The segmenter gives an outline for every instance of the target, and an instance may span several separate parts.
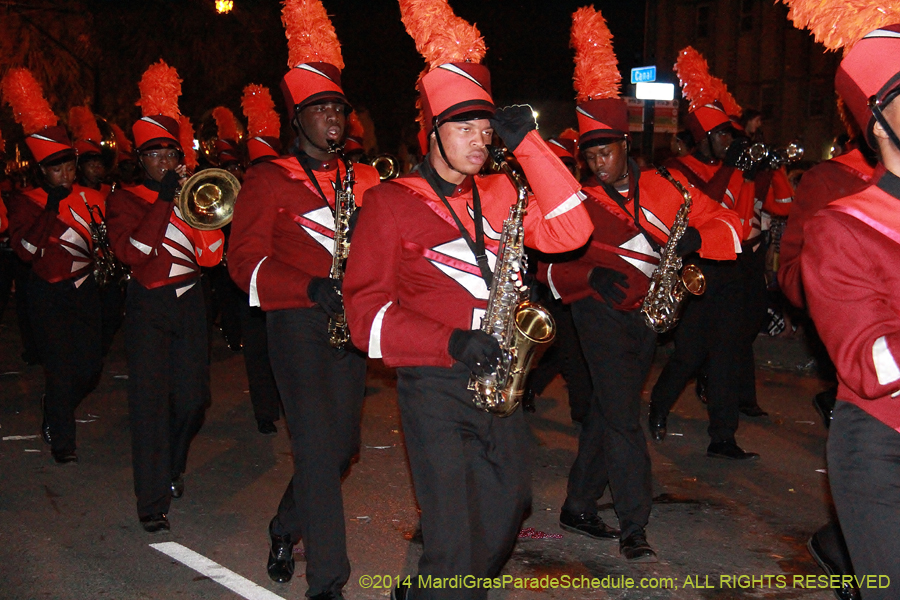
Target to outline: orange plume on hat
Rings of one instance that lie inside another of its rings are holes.
[[[240,136],[236,119],[232,111],[225,107],[220,106],[213,109],[212,114],[217,126],[217,137],[222,140],[227,140],[238,141]]]
[[[0,131],[0,156],[6,155],[5,154],[5,140],[4,140],[2,135],[2,131]]]
[[[594,99],[618,98],[620,94],[621,75],[618,69],[618,62],[612,47],[612,35],[602,14],[591,6],[579,8],[573,15],[570,44],[575,51],[574,84],[577,102],[583,102]]]
[[[133,146],[122,128],[113,123],[111,124],[116,140],[116,144],[120,154],[129,154],[133,152]]]
[[[448,63],[470,62],[480,64],[486,52],[484,40],[476,26],[455,15],[446,0],[400,0],[401,19],[409,35],[414,39],[417,50],[427,62],[429,70]]]
[[[857,42],[870,32],[885,26],[900,22],[900,2],[893,0],[875,2],[871,0],[780,0],[789,7],[788,17],[796,27],[809,29],[817,41],[822,44],[829,50],[835,51],[843,48],[846,52]]]
[[[47,127],[57,126],[58,120],[44,96],[40,85],[29,70],[24,68],[14,68],[9,70],[0,83],[0,88],[4,101],[12,107],[15,120],[22,126],[26,136],[36,133]]]
[[[95,117],[89,106],[77,106],[71,108],[69,112],[69,128],[76,141],[91,141],[98,144],[102,141],[102,136]]]
[[[161,58],[158,63],[153,64],[145,71],[139,84],[141,99],[135,104],[141,107],[143,116],[163,115],[178,120],[181,114],[178,105],[178,99],[182,93],[181,86],[182,81],[174,67],[169,67]]]
[[[279,116],[275,110],[275,106],[268,88],[255,84],[249,84],[244,89],[241,102],[244,115],[248,121],[248,133],[250,137],[263,136],[279,137],[281,125]]]
[[[179,140],[184,156],[184,163],[191,172],[198,166],[197,154],[194,148],[194,130],[189,118],[181,115],[179,123]]]
[[[690,110],[695,110],[700,107],[715,102],[718,98],[718,87],[709,71],[708,63],[699,52],[690,46],[686,46],[679,54],[674,67],[680,81],[684,97],[690,101]]]
[[[347,136],[362,139],[365,134],[365,129],[356,112],[350,114],[347,120]]]
[[[289,52],[288,67],[293,68],[300,64],[312,62],[324,62],[343,70],[344,66],[340,44],[333,26],[320,0],[285,0],[282,12],[282,21],[287,39]]]
[[[736,100],[728,90],[726,84],[720,79],[716,77],[712,77],[713,82],[713,86],[716,91],[716,96],[719,101],[728,115],[734,117],[740,117],[743,111],[741,107]]]

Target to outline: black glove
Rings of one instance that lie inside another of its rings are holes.
[[[343,312],[343,304],[341,292],[342,282],[339,280],[328,278],[313,278],[308,285],[307,292],[308,297],[316,304],[322,307],[328,316],[333,318]]]
[[[742,137],[733,141],[731,145],[727,148],[723,162],[726,165],[737,168],[739,160],[745,149],[749,147],[750,144],[747,138]]]
[[[179,186],[180,175],[174,170],[168,170],[165,174],[160,183],[159,200],[170,202],[174,201],[175,193]]]
[[[676,245],[675,251],[678,257],[684,257],[700,249],[702,242],[701,236],[698,230],[688,225],[683,235]]]
[[[57,186],[50,189],[48,193],[47,202],[44,209],[48,212],[58,213],[60,202],[71,194],[71,189],[63,186]]]
[[[499,362],[502,354],[499,342],[492,336],[481,330],[469,330],[455,329],[451,335],[448,346],[449,354],[456,360],[466,365],[473,374],[481,375],[492,371]]]
[[[537,125],[532,107],[528,105],[514,105],[498,109],[490,121],[493,128],[506,145],[510,153],[514,151],[530,131],[537,129]]]
[[[594,290],[611,306],[616,303],[620,303],[625,299],[626,295],[623,288],[628,289],[630,286],[627,280],[627,275],[616,270],[603,267],[595,267],[589,274],[589,283]]]

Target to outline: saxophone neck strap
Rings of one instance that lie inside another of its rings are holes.
[[[304,161],[300,154],[295,156],[299,165],[302,167],[308,178],[319,194],[327,206],[331,209],[334,215],[338,207],[332,207],[327,197],[316,178],[313,170],[305,159]],[[340,175],[340,168],[339,165],[336,169],[336,191],[341,184]]]
[[[601,180],[601,185],[608,196],[615,201],[624,212],[631,215],[633,223],[636,228],[655,251],[659,252],[662,246],[657,242],[641,223],[640,194],[639,182],[640,180],[640,167],[629,157],[627,166],[629,177],[629,186],[628,199],[624,196],[612,185]],[[632,208],[629,212],[628,205],[629,198],[632,202]]]
[[[488,264],[485,248],[484,231],[481,202],[479,193],[474,181],[472,183],[473,207],[473,220],[476,235],[474,241],[463,225],[459,217],[453,209],[442,190],[438,180],[439,176],[427,161],[422,163],[420,173],[439,198],[452,217],[461,235],[472,252],[488,289],[492,287],[493,274]]]

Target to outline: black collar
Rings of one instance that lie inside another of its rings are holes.
[[[447,197],[454,197],[472,190],[473,180],[473,176],[467,176],[463,182],[458,185],[447,181],[440,176],[430,163],[427,156],[420,166],[420,171],[422,171],[422,176],[431,181],[436,183],[441,193]]]
[[[884,175],[878,180],[877,187],[896,198],[900,199],[900,177],[899,177],[890,171],[885,171]]]
[[[152,191],[157,192],[161,191],[161,183],[151,178],[147,177],[143,180],[143,185]]]
[[[330,171],[336,169],[339,161],[336,156],[327,161],[321,161],[310,156],[301,150],[298,150],[296,154],[297,159],[302,166],[310,170],[317,171]]]

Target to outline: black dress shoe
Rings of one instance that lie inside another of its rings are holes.
[[[532,413],[536,413],[535,398],[535,394],[533,388],[527,387],[522,397],[521,404],[524,412]]]
[[[171,480],[170,489],[172,498],[176,499],[181,498],[184,492],[184,480],[182,475],[178,475]]]
[[[836,562],[831,559],[826,553],[819,542],[817,534],[814,534],[807,543],[807,547],[811,555],[824,572],[830,576],[839,576],[852,575],[852,573],[847,573],[840,569]],[[859,589],[854,586],[850,583],[843,583],[841,587],[833,588],[833,592],[838,600],[860,600],[860,596]]]
[[[51,438],[49,425],[46,417],[45,406],[45,395],[43,395],[41,399],[41,411],[42,415],[41,434],[43,441],[48,445],[52,445],[52,438]]]
[[[343,595],[339,592],[332,592],[324,592],[313,596],[309,596],[309,600],[344,600]]]
[[[273,518],[269,525],[268,529],[271,543],[270,548],[270,552],[267,564],[267,572],[272,580],[279,583],[286,583],[292,578],[295,564],[293,553],[294,544],[292,543],[290,534],[284,535],[275,535],[272,528],[275,518]]]
[[[707,451],[707,456],[713,458],[743,461],[751,461],[759,459],[759,453],[747,452],[743,451],[734,441],[725,441],[723,442],[714,442],[709,445]]]
[[[752,405],[739,407],[740,413],[746,416],[751,417],[761,417],[768,416],[768,412],[764,411],[757,403]]]
[[[265,420],[257,420],[258,430],[260,434],[267,435],[273,435],[277,434],[277,428],[273,421]]]
[[[649,563],[658,561],[656,554],[647,541],[644,531],[639,531],[625,538],[620,541],[620,552],[626,560],[634,562],[644,562]]]
[[[78,463],[78,458],[75,451],[50,451],[56,463],[62,464]]]
[[[816,395],[812,401],[814,407],[821,417],[826,428],[829,428],[833,412],[836,402],[836,388],[831,388]]]
[[[707,375],[703,374],[699,374],[696,378],[695,387],[695,392],[698,399],[704,404],[708,403],[707,391],[708,385],[708,379]]]
[[[143,517],[140,517],[140,522],[144,530],[149,533],[156,533],[161,531],[166,532],[170,530],[170,525],[166,514],[162,513],[158,513]]]
[[[598,515],[591,513],[586,513],[576,514],[563,510],[560,514],[560,527],[565,530],[587,536],[596,539],[617,539],[621,536],[619,531],[605,524]]]
[[[400,584],[391,590],[390,600],[407,600],[410,595],[410,586],[407,584]]]
[[[649,429],[652,439],[658,442],[662,442],[666,436],[667,430],[667,418],[668,414],[658,409],[651,403],[650,408],[648,424]]]

